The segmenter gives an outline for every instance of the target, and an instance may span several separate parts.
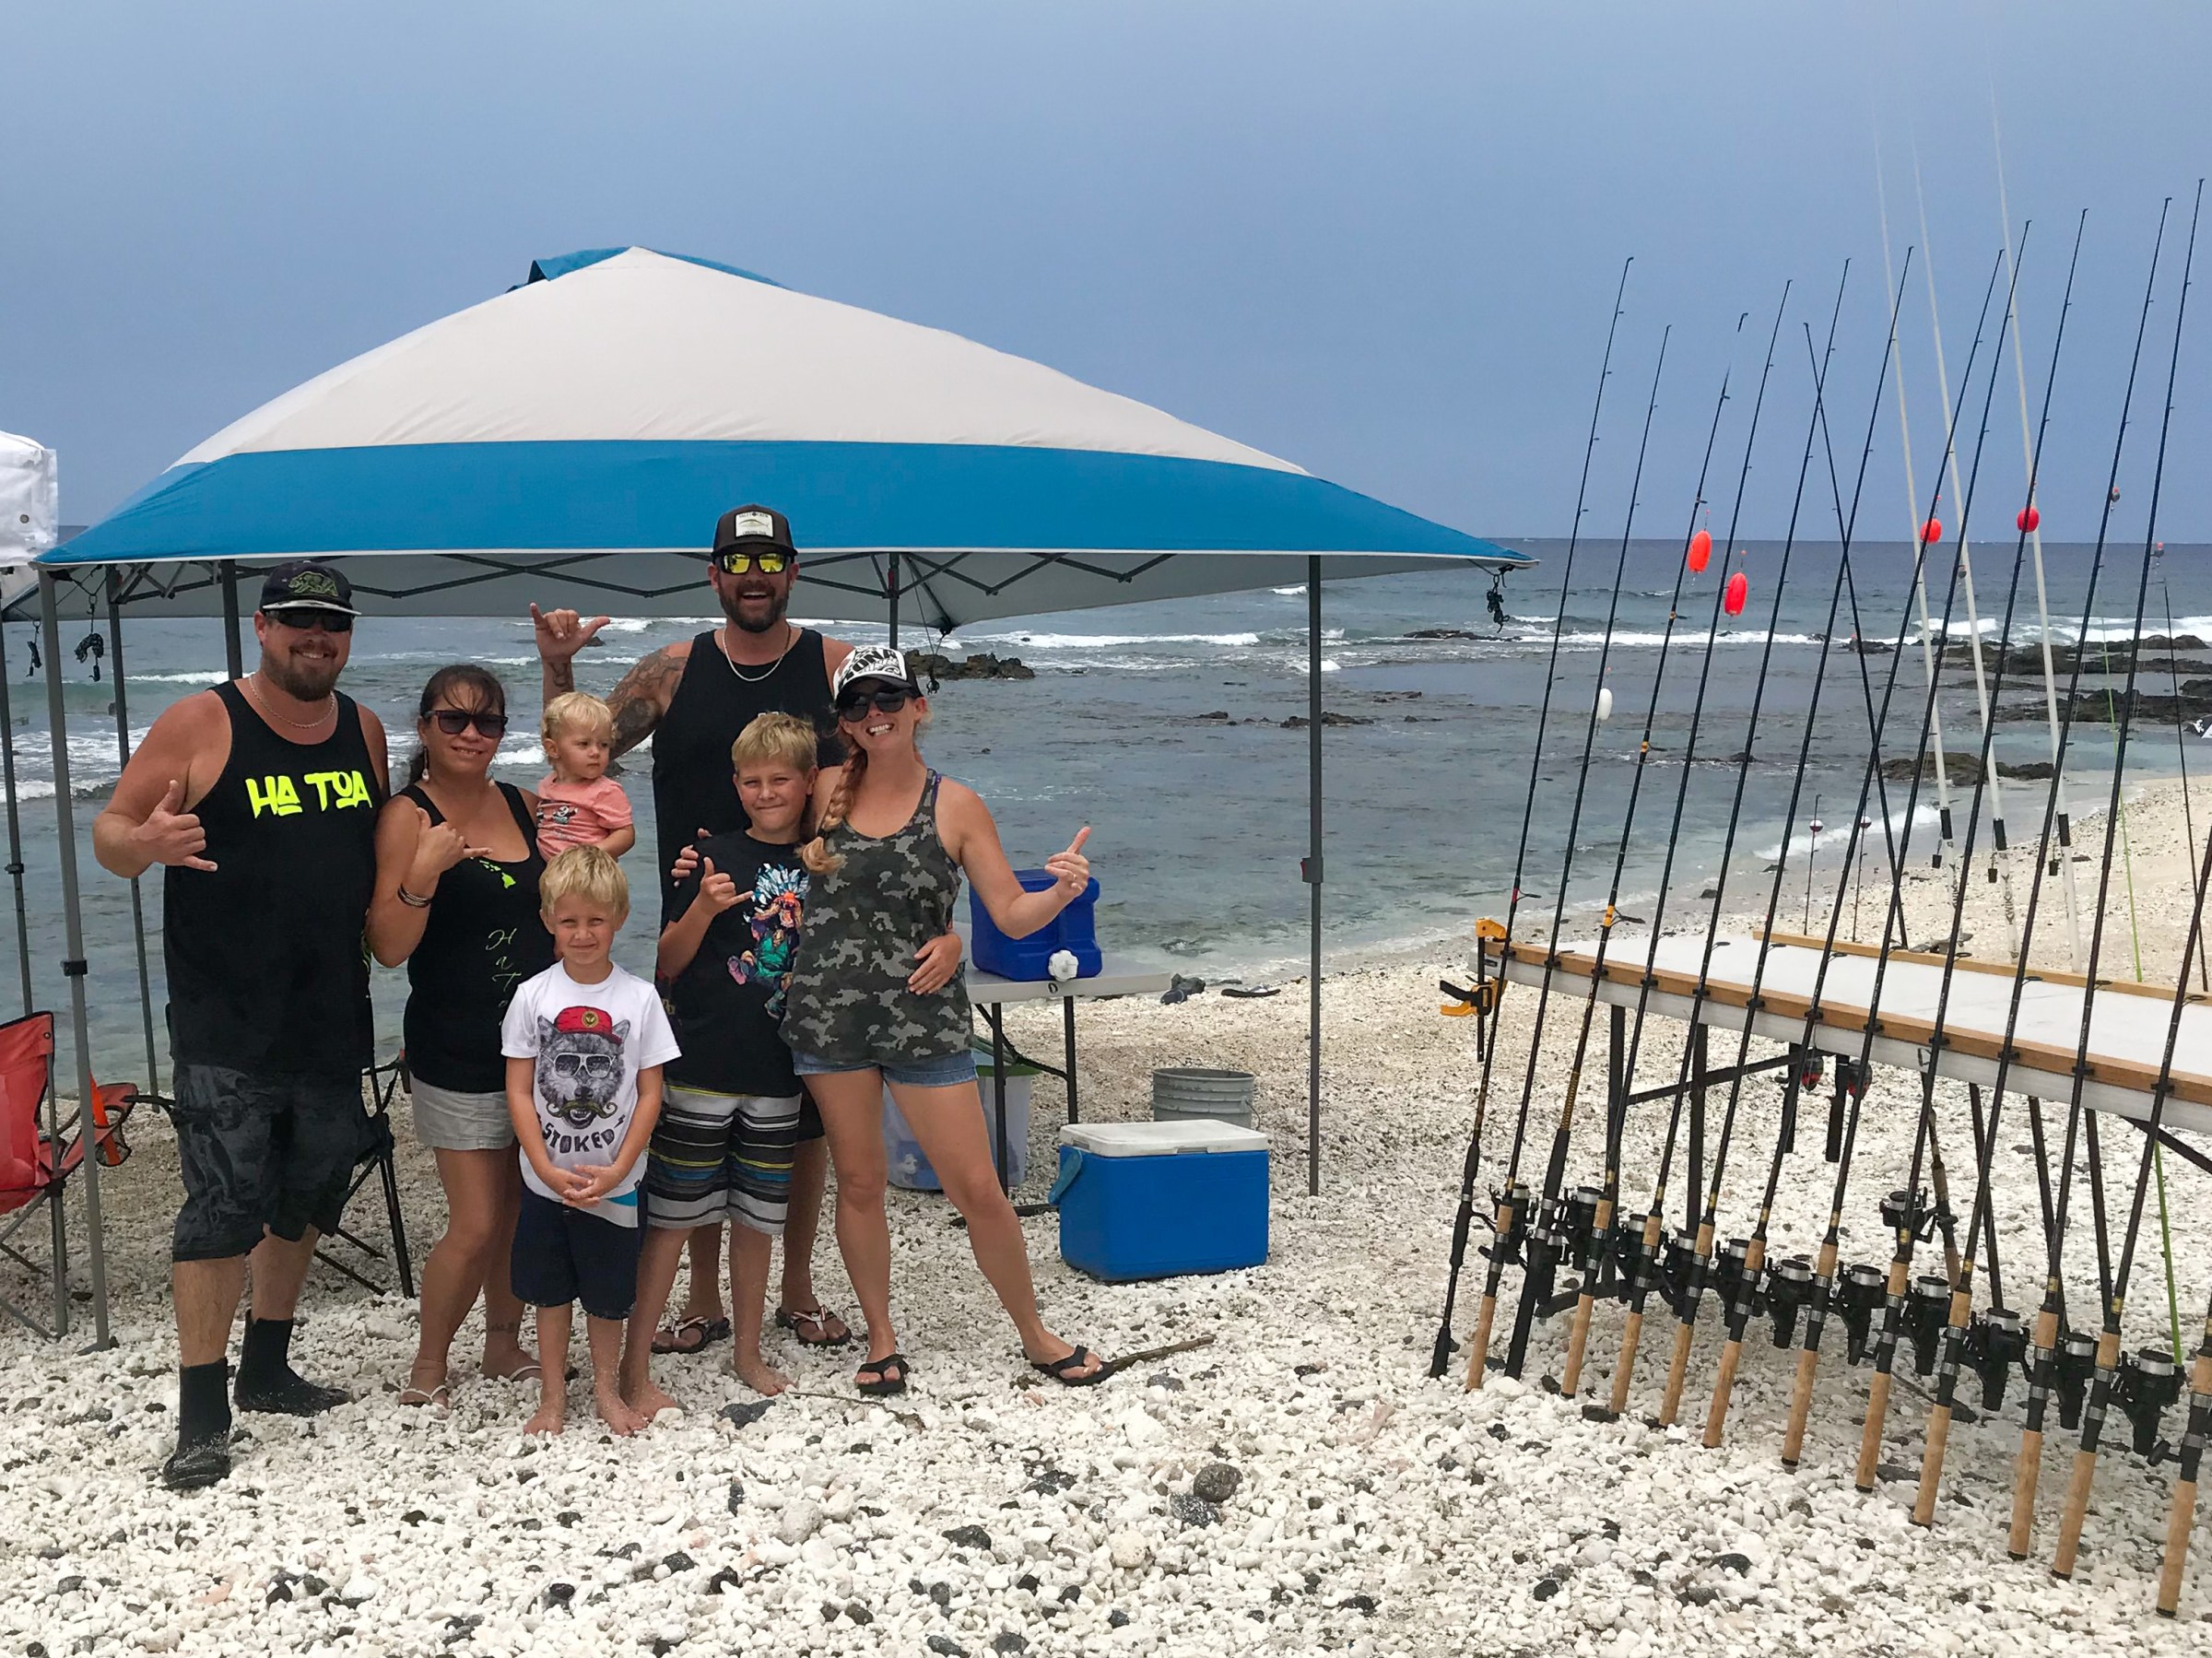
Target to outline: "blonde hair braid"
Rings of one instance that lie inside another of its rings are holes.
[[[803,864],[815,876],[827,876],[841,866],[841,859],[829,851],[826,836],[846,820],[867,767],[867,750],[855,743],[818,821],[817,837],[801,849],[800,856]]]

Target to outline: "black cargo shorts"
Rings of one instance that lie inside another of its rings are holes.
[[[359,1076],[308,1077],[248,1073],[218,1065],[186,1063],[175,1066],[173,1118],[185,1199],[173,1227],[173,1261],[228,1259],[248,1253],[266,1232],[295,1241],[310,1229],[331,1232],[340,1221],[356,1164],[373,1147],[375,1133],[363,1103]]]

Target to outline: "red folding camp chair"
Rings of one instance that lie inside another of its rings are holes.
[[[45,1205],[51,1225],[50,1265],[53,1299],[53,1328],[43,1325],[26,1310],[0,1295],[0,1310],[41,1335],[53,1339],[67,1327],[68,1298],[65,1199],[67,1182],[81,1165],[85,1148],[76,1122],[60,1123],[58,1107],[48,1107],[44,1123],[40,1115],[50,1099],[55,1023],[51,1013],[37,1012],[0,1025],[0,1252],[34,1276],[42,1271],[14,1241]],[[102,1166],[118,1165],[129,1152],[121,1130],[136,1099],[136,1084],[96,1086],[94,1099],[95,1139]]]

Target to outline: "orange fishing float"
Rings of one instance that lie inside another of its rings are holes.
[[[2022,534],[2036,532],[2040,524],[2040,512],[2036,507],[2031,504],[2023,509],[2016,517],[2016,523]]]
[[[1745,609],[1747,598],[1747,575],[1739,570],[1730,576],[1724,591],[1723,607],[1726,614],[1732,617],[1740,616]]]
[[[1943,527],[1939,519],[1932,516],[1922,527],[1922,540],[1924,545],[1930,546],[1939,544],[1942,538]]]
[[[1709,531],[1700,528],[1692,536],[1688,545],[1687,560],[1688,570],[1693,572],[1702,572],[1709,564],[1712,547],[1712,538]]]

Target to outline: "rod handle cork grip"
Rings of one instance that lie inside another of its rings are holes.
[[[2015,1560],[2026,1558],[2030,1549],[2043,1438],[2041,1429],[2028,1429],[2023,1430],[2017,1467],[2007,1547],[2008,1556]]]
[[[1475,1332],[1472,1338],[1464,1391],[1478,1391],[1483,1384],[1497,1304],[1496,1294],[1486,1291],[1481,1300]]]
[[[2077,1451],[2073,1470],[2069,1479],[2057,1546],[2052,1568],[2053,1575],[2063,1580],[2071,1579],[2075,1567],[2098,1456],[2097,1452],[2084,1449]]]
[[[1949,1405],[1939,1404],[1933,1410],[1926,1430],[1924,1454],[1912,1517],[1913,1523],[1924,1526],[1933,1524],[1953,1412]]]
[[[1807,1346],[1800,1351],[1793,1390],[1792,1406],[1785,1431],[1782,1458],[1784,1468],[1794,1470],[1799,1463],[1806,1429],[1818,1356],[1817,1348]]]
[[[1722,1442],[1723,1428],[1728,1409],[1733,1386],[1741,1357],[1743,1344],[1740,1339],[1731,1338],[1724,1345],[1704,1431],[1703,1444],[1706,1449],[1716,1449]]]
[[[1593,1314],[1594,1296],[1586,1290],[1578,1299],[1571,1325],[1560,1381],[1562,1397],[1571,1397],[1577,1392]]]
[[[1627,1409],[1644,1316],[1641,1311],[1632,1310],[1628,1313],[1624,1326],[1621,1353],[1613,1375],[1609,1408],[1617,1417]]]
[[[1863,1493],[1874,1490],[1877,1482],[1877,1466],[1893,1378],[1888,1371],[1877,1370],[1872,1379],[1865,1415],[1865,1422],[1854,1472],[1855,1487]]]
[[[2176,1616],[2190,1534],[2194,1525],[2197,1482],[2192,1479],[2176,1482],[2168,1525],[2156,1605],[2159,1614],[2168,1617]]]
[[[1684,1387],[1693,1333],[1691,1323],[1678,1321],[1658,1419],[1660,1427],[1670,1427],[1676,1421]]]

